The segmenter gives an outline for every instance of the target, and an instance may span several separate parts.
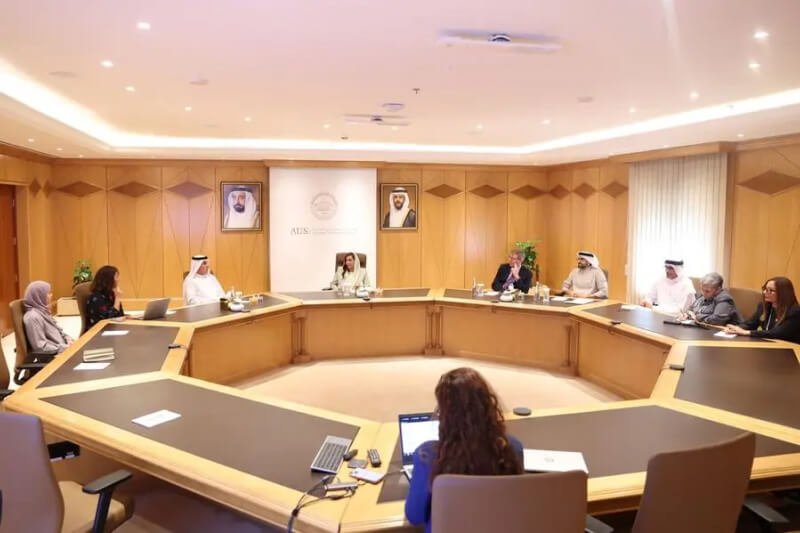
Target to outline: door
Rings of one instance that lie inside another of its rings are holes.
[[[4,335],[13,329],[9,306],[9,302],[19,297],[17,249],[16,238],[15,185],[0,185],[0,334]]]

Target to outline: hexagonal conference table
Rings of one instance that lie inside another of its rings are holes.
[[[398,423],[377,421],[265,398],[226,385],[294,362],[366,356],[388,357],[421,354],[487,359],[581,376],[627,399],[585,408],[537,410],[529,417],[508,416],[508,429],[528,448],[582,451],[589,469],[588,496],[590,513],[636,508],[643,489],[647,460],[655,453],[713,443],[746,430],[758,434],[750,491],[800,486],[800,370],[798,345],[745,338],[723,339],[709,330],[663,322],[665,317],[645,309],[604,300],[583,305],[568,301],[502,303],[487,297],[475,298],[468,289],[386,289],[381,296],[365,301],[324,291],[267,295],[247,313],[233,313],[213,304],[180,308],[160,321],[101,322],[3,403],[6,409],[41,416],[48,432],[269,523],[285,525],[300,496],[322,477],[308,468],[325,435],[347,436],[360,451],[375,447],[384,459],[380,470],[390,473],[381,484],[360,486],[353,497],[304,507],[295,524],[296,531],[374,531],[406,528],[402,508],[408,485],[399,472]],[[75,371],[85,349],[114,346],[116,359],[102,370]],[[150,428],[133,423],[133,419],[163,409],[181,414],[179,418]],[[669,364],[683,365],[684,371],[669,369]],[[343,464],[339,477],[350,479]]]

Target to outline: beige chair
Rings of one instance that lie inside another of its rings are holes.
[[[699,277],[690,277],[690,279],[693,285],[695,293],[695,295],[700,294],[701,290],[701,278]]]
[[[344,258],[348,254],[352,252],[340,252],[336,254],[334,272],[339,266],[343,266]],[[367,258],[366,254],[362,253],[355,253],[359,260],[360,266],[361,268],[365,268],[367,263]]]
[[[744,433],[738,437],[714,445],[654,455],[648,462],[646,482],[640,506],[631,533],[682,533],[735,532],[749,482],[755,447],[755,434]]]
[[[759,303],[762,302],[762,293],[756,290],[741,288],[729,288],[728,290],[736,305],[736,307],[744,320],[749,319],[756,310]]]
[[[9,303],[16,344],[16,352],[14,378],[14,382],[21,385],[53,359],[58,352],[56,351],[33,351],[28,340],[23,321],[23,317],[25,312],[22,300],[14,300]]]
[[[482,533],[492,531],[502,531],[506,533],[526,533],[532,531],[541,531],[551,533],[578,533],[584,530],[587,505],[587,474],[581,471],[503,476],[469,476],[442,474],[435,478],[432,490],[431,524],[433,533]]]
[[[112,493],[118,484],[131,478],[131,474],[123,469],[83,486],[69,481],[57,482],[51,468],[41,422],[37,417],[13,413],[0,413],[0,479],[5,480],[3,484],[3,531],[14,532],[96,532],[111,531],[131,516],[132,506],[111,498]]]
[[[74,286],[74,294],[76,298],[79,313],[81,320],[81,335],[86,332],[87,328],[86,307],[88,299],[91,293],[91,286],[92,282],[84,282]]]

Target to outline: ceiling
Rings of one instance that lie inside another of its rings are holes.
[[[454,0],[390,2],[386,0],[173,0],[168,2],[149,0],[5,0],[0,3],[0,140],[59,157],[131,157],[359,160],[528,164],[551,164],[709,141],[734,141],[800,132],[800,2],[793,0]],[[444,32],[506,33],[513,39],[536,34],[561,43],[561,50],[553,53],[520,52],[501,46],[445,46],[438,42]],[[344,114],[380,114],[405,116],[409,126],[393,127],[346,123]],[[385,111],[382,103],[404,103],[401,112]],[[758,30],[770,33],[766,40],[753,37]],[[150,23],[150,30],[137,29],[138,22]],[[101,67],[102,60],[112,60],[113,68]]]

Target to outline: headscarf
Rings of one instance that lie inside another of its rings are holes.
[[[200,276],[198,273],[199,268],[201,267],[203,262],[208,260],[208,256],[203,254],[192,255],[190,268],[189,272],[184,280],[183,285],[183,296],[186,301],[187,284],[196,277]]]
[[[48,295],[51,291],[51,285],[44,281],[39,280],[30,283],[26,289],[24,296],[23,302],[27,312],[35,312],[41,315],[44,320],[57,327],[59,327],[51,313],[47,303],[47,299]]]
[[[361,268],[360,264],[360,260],[358,254],[354,252],[349,252],[351,253],[346,254],[341,266],[342,270],[342,278],[344,279],[345,275],[350,274],[353,280],[358,280],[359,278]],[[354,257],[353,269],[352,273],[346,270],[345,269],[345,262],[348,254]]]
[[[683,273],[683,268],[684,264],[683,260],[673,259],[666,259],[664,263],[664,267],[671,267],[675,272],[678,278],[682,277]]]
[[[256,200],[250,189],[245,187],[237,187],[229,192],[227,199],[228,211],[225,228],[252,228],[257,227],[257,218],[259,214]],[[233,207],[236,203],[236,197],[241,193],[245,193],[245,208],[243,212],[239,212]]]
[[[595,268],[599,268],[600,263],[598,258],[591,252],[585,251],[578,251],[576,257],[578,258],[582,258],[587,260],[591,266]]]
[[[402,187],[395,187],[390,194],[389,227],[403,227],[404,222],[410,210],[410,200],[406,188]],[[396,209],[393,199],[394,195],[400,195],[404,197],[404,203],[400,209]]]

